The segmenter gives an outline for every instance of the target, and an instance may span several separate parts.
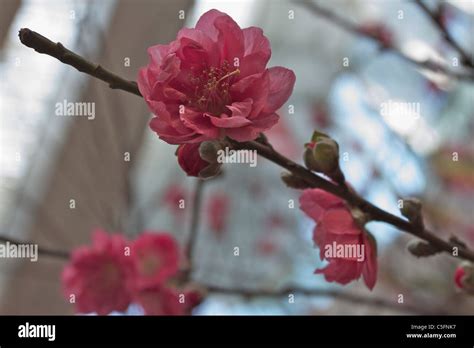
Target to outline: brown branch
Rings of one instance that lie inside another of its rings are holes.
[[[414,0],[417,4],[428,16],[437,27],[444,38],[460,55],[463,63],[471,67],[474,67],[473,61],[469,58],[469,54],[460,46],[452,36],[443,23],[441,18],[442,14],[441,15],[440,7],[437,8],[436,12],[431,11],[425,3],[421,0]]]
[[[306,182],[309,187],[315,187],[320,188],[337,196],[345,200],[350,204],[358,207],[370,216],[371,220],[385,222],[428,242],[438,249],[446,252],[453,256],[453,248],[457,247],[459,252],[459,256],[467,260],[474,261],[474,252],[466,248],[453,243],[445,241],[439,238],[433,233],[426,229],[422,229],[408,221],[387,212],[377,207],[346,187],[337,185],[317,175],[300,165],[294,162],[277,152],[270,146],[254,141],[241,143],[231,142],[236,149],[243,149],[256,150],[263,157],[286,169]],[[36,33],[33,35],[29,36],[28,45],[39,52],[56,57],[57,51],[57,46],[51,42],[51,41]],[[121,84],[115,84],[113,88],[121,89],[139,95],[136,83],[124,80],[102,68],[102,74],[101,78],[105,81],[113,81],[120,80]],[[76,54],[71,52],[68,59],[69,65],[75,66],[80,66],[84,62],[93,67],[97,65],[88,62],[83,58]],[[90,74],[95,77],[94,70],[86,69],[80,71]],[[19,32],[30,33],[35,33],[28,29],[23,29]],[[44,41],[51,43],[53,45],[45,45]],[[35,38],[40,38],[38,42]],[[39,51],[37,46],[41,47]]]
[[[60,43],[55,43],[38,33],[27,28],[23,28],[19,32],[20,41],[26,46],[32,48],[39,53],[46,54],[55,58],[63,63],[71,66],[82,72],[108,83],[109,87],[113,89],[121,89],[139,96],[141,96],[136,82],[126,80],[115,74],[107,70],[98,64],[93,63],[66,48]]]
[[[38,246],[38,254],[41,254],[47,256],[63,259],[69,259],[69,252],[58,250],[56,250],[45,248]],[[17,245],[28,244],[37,244],[30,242],[26,242],[1,236],[0,237],[0,242],[5,243],[9,243]]]
[[[339,186],[315,174],[309,170],[285,157],[270,147],[255,141],[241,143],[232,141],[232,146],[236,149],[256,150],[259,155],[284,168],[305,181],[308,185],[308,187],[319,188],[331,193],[343,199],[353,206],[357,206],[364,212],[368,214],[371,220],[385,222],[390,224],[417,237],[427,241],[437,248],[452,255],[453,248],[457,247],[459,252],[459,256],[468,260],[474,261],[474,253],[466,248],[462,248],[452,243],[443,240],[437,237],[427,229],[422,229],[408,221],[394,215],[379,208],[361,197],[356,193],[345,186]]]
[[[423,308],[410,304],[400,304],[395,301],[391,301],[378,297],[369,297],[335,289],[305,288],[301,288],[294,286],[288,286],[284,288],[275,290],[257,289],[243,289],[227,288],[214,285],[209,285],[205,288],[211,293],[234,295],[238,295],[247,298],[256,298],[260,297],[273,298],[281,298],[286,297],[292,294],[296,297],[300,296],[311,297],[330,297],[336,299],[341,300],[359,305],[368,305],[377,307],[381,307],[402,312],[411,312],[415,314],[422,314],[426,315],[433,314],[439,314],[443,312],[435,312],[432,308],[431,310]]]
[[[431,60],[415,60],[404,53],[398,48],[392,45],[388,46],[383,43],[381,39],[374,33],[362,30],[355,24],[331,11],[324,8],[313,2],[310,1],[296,2],[295,3],[303,5],[312,12],[328,20],[348,32],[354,34],[366,37],[380,44],[385,49],[390,50],[395,54],[404,60],[421,68],[444,74],[457,79],[470,81],[474,80],[474,69],[470,69],[464,66],[465,72],[454,71],[443,65]]]

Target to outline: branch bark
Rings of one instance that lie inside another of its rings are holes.
[[[70,256],[69,252],[58,250],[56,250],[45,248],[38,246],[38,254],[39,254],[56,258],[68,260]],[[9,242],[8,243],[17,245],[26,244],[36,244],[31,242],[26,242],[14,239],[1,236],[0,237],[0,242],[5,243]]]
[[[271,145],[263,144],[255,141],[241,143],[231,142],[236,149],[256,150],[263,157],[286,169],[306,182],[309,187],[320,188],[345,200],[350,204],[358,207],[370,216],[372,220],[384,222],[392,225],[403,231],[411,234],[430,243],[435,247],[454,256],[453,251],[456,247],[460,257],[474,262],[474,252],[467,248],[441,239],[427,229],[421,229],[410,222],[381,209],[364,199],[345,186],[337,185],[317,175],[300,165],[290,160],[274,150]],[[80,56],[66,49],[60,43],[56,44],[39,34],[27,29],[21,29],[20,34],[20,39],[26,45],[41,53],[50,55],[71,66],[75,67],[80,71],[107,82],[111,88],[121,89],[140,96],[136,82],[125,80],[101,67],[99,77],[96,70],[99,65],[89,62]],[[62,52],[66,52],[67,60],[62,56]]]
[[[111,89],[119,89],[141,96],[136,82],[127,80],[107,70],[98,64],[93,63],[66,48],[59,42],[55,43],[38,33],[27,28],[22,28],[19,32],[20,41],[26,46],[32,48],[39,53],[46,54],[55,58],[62,62],[75,68],[79,71],[101,80],[107,83]]]
[[[421,0],[414,0],[424,13],[425,12],[432,21],[437,27],[444,38],[460,55],[463,63],[471,67],[474,67],[474,63],[472,59],[469,58],[469,54],[465,52],[465,51],[457,42],[452,36],[445,26],[442,22],[440,8],[437,8],[436,12],[431,11],[425,3]]]
[[[198,229],[201,206],[203,191],[204,181],[201,179],[196,179],[195,186],[191,215],[190,227],[188,239],[186,247],[186,252],[187,260],[189,263],[187,272],[188,270],[189,274],[192,270],[193,261]]]
[[[461,80],[474,81],[474,69],[470,68],[464,67],[465,72],[454,71],[443,65],[431,60],[415,60],[404,53],[398,48],[392,45],[388,46],[383,45],[379,37],[374,34],[361,30],[357,25],[327,9],[326,9],[311,1],[297,2],[315,14],[324,18],[348,32],[357,35],[363,36],[379,43],[383,48],[391,51],[404,60],[421,68],[444,74],[451,77]]]
[[[474,253],[466,248],[462,248],[458,245],[443,240],[437,237],[433,233],[426,229],[421,229],[407,220],[403,219],[381,209],[366,200],[350,189],[346,186],[337,185],[319,176],[302,166],[294,162],[275,151],[272,147],[261,144],[255,141],[241,143],[237,142],[231,142],[234,148],[239,149],[256,150],[259,155],[284,168],[302,179],[307,183],[309,188],[319,188],[331,193],[345,200],[350,204],[359,208],[370,216],[370,220],[384,222],[392,225],[403,231],[413,235],[430,243],[437,248],[448,253],[453,256],[453,248],[457,247],[459,256],[465,259],[474,261]]]
[[[288,286],[277,291],[261,289],[242,289],[226,288],[212,285],[208,285],[207,290],[212,293],[242,296],[246,298],[256,298],[260,297],[271,298],[281,298],[288,297],[291,293],[296,298],[300,296],[309,297],[328,297],[360,305],[366,305],[385,308],[401,312],[409,312],[421,315],[440,314],[445,311],[439,308],[435,310],[422,308],[412,304],[400,304],[396,302],[377,297],[369,297],[335,289],[306,288],[302,288],[295,286]]]

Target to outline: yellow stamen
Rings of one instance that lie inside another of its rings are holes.
[[[227,74],[219,79],[216,83],[217,84],[219,83],[223,80],[231,76],[236,74],[240,74],[240,70],[238,69],[236,69],[236,70],[232,72]]]

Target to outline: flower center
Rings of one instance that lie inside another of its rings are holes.
[[[238,68],[233,70],[233,67],[226,61],[219,67],[208,67],[203,70],[200,75],[191,78],[191,82],[195,87],[194,97],[190,102],[191,105],[203,111],[219,116],[225,111],[225,106],[231,103],[231,100],[229,90],[235,76],[241,73]]]
[[[117,265],[111,262],[109,262],[105,264],[104,263],[101,275],[101,282],[106,285],[111,287],[116,285],[120,278],[120,272],[117,267]]]
[[[153,255],[145,255],[141,258],[140,263],[140,273],[145,276],[151,276],[155,274],[156,270],[160,267],[161,263],[159,258]]]

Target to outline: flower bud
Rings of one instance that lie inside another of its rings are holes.
[[[470,294],[474,294],[474,266],[472,263],[465,261],[459,265],[455,272],[454,281],[457,287]]]
[[[305,145],[306,147],[305,151],[303,155],[303,159],[306,167],[311,170],[313,171],[317,171],[318,167],[313,155],[313,151],[314,143],[310,143]]]
[[[339,147],[336,141],[335,141],[327,135],[318,131],[314,131],[310,143],[305,144],[306,149],[303,155],[304,162],[307,168],[313,171],[325,174],[339,184],[343,184],[345,180],[344,176],[339,166]]]
[[[193,143],[191,144],[181,144],[176,151],[176,155],[178,158],[178,163],[188,176],[191,176],[203,178],[210,178],[220,173],[220,163],[211,163],[201,157],[201,144],[197,143]],[[212,144],[208,144],[204,146],[205,157],[212,159]]]
[[[415,256],[420,257],[424,257],[433,255],[440,252],[440,250],[435,247],[431,244],[421,240],[416,239],[412,239],[407,245],[407,248],[409,252]]]
[[[219,163],[212,163],[200,171],[198,176],[202,179],[208,179],[217,176],[219,173],[220,175],[221,168],[221,164]]]
[[[303,156],[304,162],[307,168],[311,170],[325,174],[328,174],[332,172],[338,167],[339,153],[338,143],[324,134],[315,131],[313,134],[312,141],[304,145],[306,149]]]
[[[317,169],[314,170],[325,174],[330,174],[334,172],[339,166],[339,148],[337,143],[333,139],[327,138],[319,138],[316,142],[314,147],[312,151],[315,165],[316,164]]]
[[[285,172],[281,174],[281,178],[282,180],[288,187],[296,189],[303,189],[308,188],[308,184],[304,180],[299,177],[292,174],[292,173]]]
[[[199,153],[201,158],[206,161],[210,163],[217,163],[218,151],[222,149],[221,144],[217,141],[205,141],[200,144],[199,149]]]
[[[404,216],[413,223],[419,226],[423,226],[423,222],[421,212],[421,201],[415,198],[407,198],[409,199],[404,199],[403,202],[402,206],[400,210],[403,216]]]

